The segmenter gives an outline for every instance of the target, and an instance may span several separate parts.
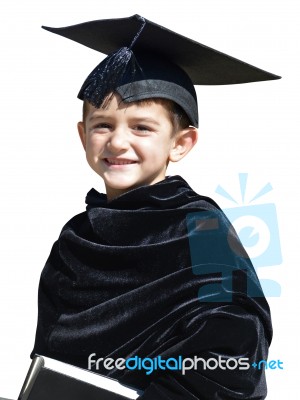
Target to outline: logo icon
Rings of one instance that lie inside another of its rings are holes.
[[[216,189],[216,193],[238,205],[231,208],[222,209],[232,224],[238,235],[253,264],[256,269],[258,268],[278,265],[282,263],[282,258],[276,210],[275,204],[271,203],[259,204],[251,204],[259,199],[273,189],[270,182],[263,186],[249,201],[245,202],[248,177],[248,173],[239,173],[239,181],[241,197],[241,206],[220,184]],[[264,279],[260,281],[266,296],[271,297],[279,297],[281,292],[281,287],[276,281]]]
[[[231,301],[233,274],[240,273],[238,266],[240,258],[248,259],[250,258],[255,269],[281,264],[282,260],[278,228],[276,209],[275,205],[271,203],[261,204],[251,204],[273,189],[269,182],[260,190],[245,204],[246,191],[248,174],[240,172],[239,177],[241,200],[240,205],[220,184],[216,189],[216,193],[233,202],[237,206],[223,210],[228,220],[220,210],[202,211],[188,214],[186,218],[189,237],[190,251],[194,274],[203,276],[203,285],[199,290],[199,300],[204,301]],[[270,279],[261,279],[260,281],[265,297],[280,297],[281,288],[278,282]],[[258,297],[263,295],[258,286],[253,279],[253,271],[251,265],[246,272],[247,276],[247,292],[249,296]],[[207,280],[208,274],[212,277]],[[236,236],[237,232],[240,242]]]

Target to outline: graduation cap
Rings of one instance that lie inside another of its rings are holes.
[[[279,79],[280,77],[239,60],[181,35],[138,15],[127,18],[107,19],[92,21],[61,28],[42,27],[47,30],[75,41],[97,51],[108,55],[89,75],[82,86],[78,95],[81,100],[86,100],[96,107],[100,107],[108,93],[117,92],[125,103],[150,98],[165,98],[173,101],[185,111],[193,126],[198,126],[198,114],[197,99],[194,85],[225,85]]]

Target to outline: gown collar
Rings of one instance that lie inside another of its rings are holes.
[[[87,194],[86,198],[87,210],[100,207],[103,208],[130,210],[137,209],[147,209],[151,208],[166,209],[177,207],[193,200],[199,199],[199,195],[193,191],[186,181],[179,175],[165,177],[167,178],[152,185],[145,185],[132,189],[108,202],[106,194],[100,193],[93,188]]]

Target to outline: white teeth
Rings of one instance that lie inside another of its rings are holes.
[[[111,160],[112,159],[106,159],[106,160],[109,164],[116,165],[122,165],[135,163],[134,161],[130,160],[119,160],[115,159]]]

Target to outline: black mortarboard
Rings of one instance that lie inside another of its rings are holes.
[[[61,28],[42,27],[47,30],[75,41],[100,52],[109,55],[93,70],[84,83],[78,95],[81,100],[85,99],[98,108],[108,93],[112,91],[118,92],[124,102],[130,102],[148,98],[164,98],[172,100],[183,108],[194,126],[198,127],[198,113],[196,92],[193,85],[217,85],[234,84],[279,79],[280,77],[239,60],[178,34],[164,27],[150,21],[138,15],[127,18],[109,19],[92,21]]]

